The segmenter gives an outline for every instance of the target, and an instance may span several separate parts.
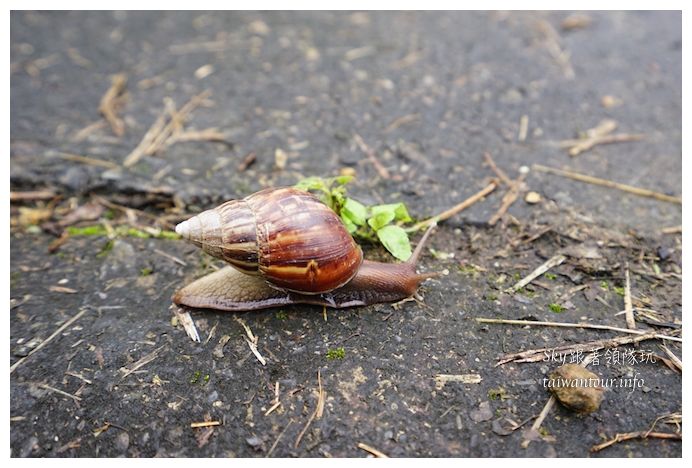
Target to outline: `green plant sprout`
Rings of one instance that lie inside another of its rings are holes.
[[[345,350],[342,346],[334,349],[328,349],[328,350],[326,354],[326,358],[329,360],[333,360],[337,359],[341,360],[344,359],[346,352],[345,354]]]

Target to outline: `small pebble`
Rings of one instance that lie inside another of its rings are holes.
[[[492,419],[494,413],[490,407],[490,403],[488,401],[480,402],[478,409],[470,411],[470,417],[475,423],[487,421]]]
[[[351,167],[344,167],[339,170],[339,174],[342,176],[350,176],[355,177],[357,173],[355,169]]]
[[[287,154],[281,149],[277,148],[275,151],[275,164],[277,169],[282,170],[286,167],[286,165],[288,158]]]
[[[214,69],[213,65],[209,64],[199,67],[196,71],[195,69],[194,75],[196,79],[201,80],[214,73],[215,69]]]
[[[557,369],[549,375],[548,388],[563,405],[579,413],[584,414],[590,413],[598,410],[603,399],[604,388],[600,384],[600,377],[594,373],[577,364],[565,364]]]
[[[621,100],[614,96],[610,95],[606,95],[601,98],[601,105],[605,108],[610,108],[615,107],[621,104],[622,102]]]
[[[127,450],[129,446],[130,439],[128,433],[124,431],[122,431],[116,438],[115,443],[116,447],[121,451],[123,452]]]
[[[257,436],[253,436],[249,438],[246,438],[246,443],[256,451],[261,451],[264,449],[263,445],[263,441],[258,437]]]
[[[660,247],[657,249],[657,253],[660,259],[664,261],[668,259],[671,255],[672,254],[672,250],[666,247]]]
[[[541,202],[542,198],[540,194],[537,192],[531,191],[526,194],[525,198],[525,202],[529,204],[537,204],[537,203]]]
[[[269,34],[271,30],[267,24],[261,20],[256,20],[251,22],[248,26],[249,32],[256,35],[264,36]]]

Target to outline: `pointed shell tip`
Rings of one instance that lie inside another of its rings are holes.
[[[175,232],[179,235],[185,238],[187,238],[189,233],[189,225],[187,221],[184,221],[175,226]]]

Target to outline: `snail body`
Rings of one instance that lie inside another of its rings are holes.
[[[176,304],[191,307],[235,311],[245,311],[292,304],[313,304],[339,308],[398,301],[413,295],[421,282],[436,274],[419,274],[414,270],[417,260],[432,227],[428,230],[409,260],[403,263],[393,264],[363,260],[362,252],[336,214],[311,194],[294,188],[265,189],[241,200],[230,201],[187,220],[176,227],[176,232],[211,255],[224,260],[231,265],[195,281],[176,292],[172,298]]]

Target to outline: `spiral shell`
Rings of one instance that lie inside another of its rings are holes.
[[[224,260],[244,273],[263,276],[272,286],[305,294],[318,294],[334,290],[347,283],[355,276],[362,261],[362,252],[335,213],[309,193],[292,188],[279,188],[260,191],[241,200],[230,201],[187,220],[176,227],[176,232],[211,255]]]

